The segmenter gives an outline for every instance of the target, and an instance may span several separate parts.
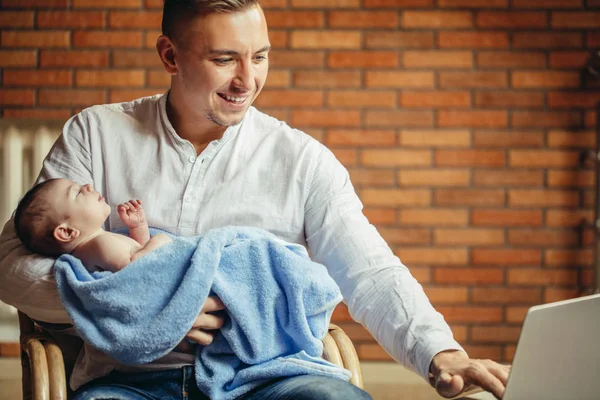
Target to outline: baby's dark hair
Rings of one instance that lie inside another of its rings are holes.
[[[42,200],[42,195],[46,193],[51,188],[51,184],[57,179],[52,179],[43,182],[33,187],[23,196],[18,205],[14,215],[14,226],[17,236],[28,250],[41,255],[56,257],[64,253],[64,250],[60,244],[54,237],[53,233],[55,225],[48,215],[51,210],[51,205]]]

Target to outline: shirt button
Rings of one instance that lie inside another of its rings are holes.
[[[188,159],[188,160],[190,163],[194,163],[196,159],[196,157],[192,156],[191,155]]]
[[[190,202],[191,200],[191,196],[185,196],[184,200],[186,201],[184,202]]]

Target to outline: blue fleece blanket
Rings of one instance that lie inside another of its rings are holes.
[[[312,262],[302,246],[284,243],[268,232],[253,228],[228,227],[212,230],[200,237],[174,237],[174,241],[133,262],[117,273],[89,273],[77,258],[64,254],[55,263],[55,274],[61,298],[79,333],[86,342],[123,363],[132,365],[147,363],[167,354],[186,336],[208,295],[215,293],[227,307],[228,317],[224,326],[210,346],[198,346],[195,369],[197,385],[210,399],[233,399],[274,378],[311,374],[349,379],[349,372],[321,359],[322,341],[326,334],[333,309],[341,300],[339,289],[322,265]]]

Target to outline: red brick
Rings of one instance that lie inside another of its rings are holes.
[[[44,106],[90,106],[96,104],[101,104],[106,102],[106,94],[104,90],[100,90],[62,89],[40,89],[38,96],[39,105]]]
[[[467,130],[435,130],[402,130],[400,133],[400,145],[404,147],[450,147],[454,148],[459,147],[470,147],[470,132]]]
[[[332,68],[383,68],[387,67],[394,68],[398,66],[398,55],[396,52],[386,51],[355,51],[351,52],[330,52],[327,59],[327,65]]]
[[[331,91],[327,93],[327,107],[356,107],[365,109],[368,108],[393,108],[396,103],[396,93],[393,91],[373,91],[364,90],[360,91]]]
[[[467,127],[490,128],[503,128],[507,127],[508,114],[504,111],[452,111],[440,110],[438,113],[438,123],[440,127]]]
[[[454,169],[450,170],[434,169],[428,169],[426,170],[402,170],[398,172],[398,180],[400,186],[413,186],[436,187],[465,187],[469,185],[470,175],[468,170],[458,170]]]
[[[554,69],[563,68],[569,69],[574,68],[581,69],[587,66],[587,62],[589,57],[589,52],[583,51],[554,51],[550,53],[550,67]]]
[[[595,185],[596,177],[594,171],[553,171],[548,171],[547,184],[550,187],[575,187],[592,189]]]
[[[379,228],[378,231],[386,242],[391,245],[426,245],[431,243],[429,229],[411,229],[405,228],[401,229],[395,228]]]
[[[592,128],[596,126],[596,122],[597,118],[596,113],[595,111],[587,111],[585,112],[584,121],[584,126],[588,128]]]
[[[450,284],[487,285],[492,284],[501,284],[504,280],[504,273],[503,269],[497,268],[456,268],[436,268],[434,272],[434,279],[435,283]]]
[[[542,290],[538,288],[524,289],[526,288],[509,288],[505,287],[495,288],[479,288],[475,287],[471,289],[471,300],[475,303],[518,304],[540,303],[542,298]]]
[[[471,358],[478,359],[500,360],[502,353],[502,346],[482,345],[465,344],[464,348]]]
[[[289,11],[266,11],[265,15],[269,28],[317,28],[324,27],[325,18],[323,11]]]
[[[579,28],[594,29],[600,28],[600,12],[595,12],[588,10],[584,12],[551,12],[551,24],[552,28],[567,29]]]
[[[170,75],[164,71],[147,71],[147,86],[152,87],[165,87],[165,88],[169,86],[171,81],[171,75]]]
[[[399,211],[399,221],[401,225],[428,226],[466,226],[468,222],[468,213],[466,210],[458,209],[444,209],[437,208],[433,209],[403,209]]]
[[[495,210],[490,209],[486,210],[472,210],[472,224],[476,226],[541,226],[542,222],[542,212],[539,210],[520,210],[498,209]]]
[[[513,108],[524,107],[529,108],[533,107],[540,108],[544,107],[544,94],[540,93],[524,91],[512,91],[508,92],[490,91],[480,91],[475,94],[475,103],[477,107],[508,107]]]
[[[37,61],[36,51],[22,51],[16,50],[12,51],[6,50],[0,50],[0,68],[15,67],[32,67],[36,66],[36,59]]]
[[[544,174],[542,170],[520,170],[510,169],[490,170],[478,169],[473,172],[473,184],[476,186],[499,186],[497,187],[516,186],[528,187],[535,186],[542,186],[544,182]]]
[[[138,9],[142,4],[142,0],[72,0],[72,4],[73,8],[132,8]]]
[[[434,0],[364,0],[364,7],[371,8],[401,8],[432,8]]]
[[[158,37],[162,34],[160,30],[151,30],[149,29],[145,31],[143,42],[144,47],[148,49],[156,49],[156,45]]]
[[[567,8],[581,8],[583,0],[512,0],[512,6],[515,8],[534,8],[538,9]]]
[[[398,25],[398,17],[397,13],[389,11],[330,11],[328,15],[328,28],[396,28]]]
[[[371,166],[385,167],[408,166],[431,166],[431,151],[427,150],[408,150],[404,149],[368,150],[366,149],[361,152],[361,164]]]
[[[142,44],[142,32],[136,31],[75,31],[73,34],[73,43],[74,47],[114,48],[141,48]]]
[[[365,32],[365,45],[367,49],[386,48],[398,49],[405,48],[432,48],[434,44],[434,37],[432,32],[415,32],[384,31],[380,32]]]
[[[379,71],[366,71],[366,88],[434,88],[434,72],[429,72]]]
[[[465,31],[443,31],[438,34],[438,43],[441,48],[473,48],[477,49],[482,48],[508,48],[509,44],[509,37],[507,32],[489,32],[481,31],[477,32]]]
[[[400,94],[400,100],[399,105],[404,108],[469,108],[471,104],[471,94],[467,91],[407,91],[403,90]]]
[[[565,130],[552,130],[547,133],[547,141],[548,147],[573,148],[594,148],[596,145],[596,133],[592,131],[574,131],[576,132]]]
[[[75,82],[77,87],[140,87],[144,85],[145,79],[145,75],[143,70],[76,70]]]
[[[554,267],[575,266],[592,266],[594,263],[593,249],[579,249],[575,250],[565,249],[546,249],[544,252],[545,265]]]
[[[123,90],[117,89],[111,89],[109,93],[109,102],[112,103],[128,102],[142,97],[152,96],[161,93],[158,89],[139,89],[135,90],[127,89]]]
[[[292,110],[291,117],[291,123],[296,126],[319,127],[357,127],[360,123],[360,111],[338,110],[299,110]]]
[[[551,32],[514,32],[512,40],[512,46],[515,48],[530,48],[538,50],[545,48],[578,48],[582,46],[583,42],[583,35],[579,33]]]
[[[158,8],[162,9],[164,1],[165,0],[144,0],[144,7],[148,9],[154,8]],[[264,3],[263,5],[261,1],[261,6],[262,4],[264,8]]]
[[[352,182],[355,187],[359,187],[390,186],[394,186],[395,182],[395,176],[394,171],[390,170],[372,169],[351,169],[349,172]]]
[[[501,229],[483,229],[472,228],[468,229],[434,229],[434,244],[438,245],[500,245],[504,244],[504,231]]]
[[[72,83],[72,75],[70,70],[31,70],[5,69],[3,75],[3,82],[5,87],[12,86],[70,86]]]
[[[462,304],[467,302],[468,298],[468,289],[465,287],[424,287],[425,292],[430,301],[434,304]]]
[[[508,233],[508,241],[511,245],[542,246],[546,247],[555,246],[566,246],[577,245],[579,241],[579,234],[573,231],[553,230],[532,230],[510,230]]]
[[[535,189],[526,190],[524,189],[514,189],[508,191],[508,202],[511,207],[577,207],[579,203],[579,193],[575,191],[561,190]]]
[[[439,81],[440,87],[445,88],[503,88],[508,86],[508,78],[506,72],[440,72],[439,77]]]
[[[294,49],[359,49],[361,46],[361,32],[357,31],[333,30],[304,30],[300,31],[292,31],[290,39],[290,47]]]
[[[2,0],[1,4],[3,8],[27,8],[31,9],[46,8],[67,8],[69,0]]]
[[[359,344],[356,349],[358,356],[360,360],[369,361],[385,361],[389,362],[393,361],[390,355],[382,348],[377,344]]]
[[[496,68],[500,67],[513,68],[543,68],[546,64],[546,57],[544,53],[540,52],[527,52],[505,51],[486,51],[484,52],[480,52],[476,55],[477,65],[484,68]]]
[[[283,49],[287,48],[288,38],[288,32],[281,30],[275,30],[271,29],[269,32],[269,39],[272,49]]]
[[[316,51],[285,51],[276,51],[269,54],[269,62],[271,67],[278,67],[283,68],[287,67],[296,68],[317,68],[325,66],[325,56],[324,52]],[[323,71],[311,71],[311,73],[321,72]]]
[[[321,107],[324,103],[324,97],[322,91],[310,90],[263,90],[260,95],[256,100],[255,104],[259,107]]]
[[[360,198],[366,206],[429,206],[431,203],[431,193],[429,190],[417,189],[379,189],[370,188],[362,190]]]
[[[546,303],[572,299],[580,296],[581,294],[579,289],[556,288],[546,287],[544,290],[544,297],[543,301]]]
[[[531,306],[514,306],[506,308],[505,319],[507,323],[514,323],[522,325],[526,315],[530,307]]]
[[[434,50],[422,51],[405,51],[403,54],[403,63],[404,67],[411,68],[471,68],[473,64],[473,57],[471,51],[438,51]]]
[[[442,8],[464,8],[468,7],[479,8],[506,8],[508,4],[508,0],[438,0],[438,6]]]
[[[548,105],[553,108],[572,108],[576,107],[587,108],[594,108],[599,101],[600,103],[600,92],[589,92],[585,93],[577,92],[552,92],[548,94]]]
[[[161,27],[162,11],[139,11],[133,12],[126,11],[122,12],[109,12],[109,26],[112,28],[128,29],[132,28],[151,29],[156,29]]]
[[[357,8],[359,5],[359,0],[290,0],[292,7],[297,8]]]
[[[504,151],[490,150],[475,150],[470,149],[466,150],[435,150],[435,166],[450,166],[454,167],[458,166],[481,167],[501,167],[505,165],[506,160]]]
[[[509,267],[517,265],[540,265],[542,260],[542,254],[541,250],[527,249],[485,249],[477,248],[472,250],[472,262],[475,264],[496,265]]]
[[[449,323],[466,322],[483,322],[488,323],[497,322],[501,322],[502,318],[502,307],[468,306],[464,307],[456,306],[443,306],[441,307],[437,307],[438,312],[440,312]]]
[[[294,86],[308,88],[358,88],[361,84],[361,76],[359,71],[340,71],[336,72],[324,71],[296,71],[293,76]]]
[[[516,351],[516,345],[506,345],[503,352],[503,357],[504,361],[511,364],[514,358],[514,355]]]
[[[375,111],[367,110],[365,114],[365,126],[370,127],[405,127],[428,128],[433,126],[433,115],[431,111]]]
[[[344,166],[348,167],[357,165],[358,155],[357,150],[353,149],[348,149],[330,148],[336,157]],[[273,116],[278,119],[284,121],[290,119],[285,115],[278,115],[268,110],[267,114]]]
[[[8,89],[0,88],[0,105],[19,106],[29,106],[34,105],[35,99],[35,90],[17,89]]]
[[[397,253],[397,254],[405,265],[465,265],[467,262],[467,249],[445,248],[437,246],[436,248],[424,247],[412,247],[404,246]]]
[[[588,48],[591,48],[600,46],[600,32],[588,32],[586,36],[586,44]]]
[[[103,28],[105,25],[105,16],[104,12],[88,12],[66,11],[38,11],[37,18],[37,26],[41,28]]]
[[[74,114],[71,109],[43,109],[37,108],[35,109],[5,109],[3,115],[6,118],[30,119],[47,120],[52,120],[65,121]],[[1,99],[1,93],[0,96]]]
[[[540,111],[513,111],[511,117],[512,127],[523,127],[552,128],[581,126],[581,116],[579,112],[562,112],[554,111],[550,112]]]
[[[262,8],[264,9],[275,8],[285,8],[287,5],[287,0],[262,0],[260,3]],[[156,0],[151,0],[154,1],[158,1]]]
[[[384,208],[364,208],[363,211],[364,215],[368,218],[369,222],[376,225],[394,225],[396,220],[396,212],[394,209]]]
[[[458,28],[473,27],[472,15],[471,12],[455,11],[403,11],[401,19],[401,24],[404,29],[411,28]]]
[[[507,148],[530,147],[541,147],[544,143],[544,136],[543,132],[531,131],[485,131],[475,132],[473,145],[476,147],[498,147]]]
[[[504,190],[484,190],[462,189],[437,189],[434,194],[434,204],[437,206],[467,206],[478,207],[501,206],[505,205],[505,195]]]
[[[579,165],[580,153],[575,151],[545,150],[509,150],[509,166],[514,167],[539,168],[566,167],[575,167]]]
[[[24,48],[43,48],[68,47],[70,43],[70,31],[20,31],[2,31],[0,34],[0,41],[3,48],[13,48],[17,47]]]
[[[590,210],[548,210],[546,213],[546,225],[550,227],[577,227],[583,225],[590,225],[594,220],[593,212]]]
[[[161,68],[162,70],[163,65],[156,51],[142,51],[120,50],[114,50],[112,53],[112,66],[119,68],[125,67],[130,68]]]
[[[536,72],[522,72],[517,71],[512,72],[511,81],[513,87],[518,88],[561,88],[578,87],[580,83],[580,76],[578,72],[558,72],[554,71]]]
[[[574,285],[577,281],[577,271],[573,270],[562,269],[558,270],[539,269],[509,269],[507,272],[507,280],[509,284],[514,285],[540,286],[553,285]]]
[[[87,51],[65,50],[42,50],[40,53],[40,67],[107,67],[109,58],[108,55],[108,51]]]
[[[2,11],[0,14],[0,28],[33,28],[34,14],[32,11]]]
[[[273,70],[272,68],[269,72],[268,78],[266,82],[265,88],[285,88],[290,86],[291,80],[291,75],[289,71],[281,70]]]
[[[493,12],[481,12],[477,14],[476,21],[476,26],[483,29],[496,28],[516,29],[527,28],[543,28],[547,27],[547,18],[545,12],[504,12],[497,11]]]
[[[471,329],[471,340],[475,342],[484,343],[501,343],[503,344],[508,342],[517,343],[521,329],[520,327],[496,326],[473,326]],[[487,291],[491,289],[483,289]],[[524,289],[516,289],[521,291]]]

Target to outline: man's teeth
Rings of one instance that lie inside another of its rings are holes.
[[[246,99],[248,97],[235,97],[226,95],[222,95],[222,97],[229,101],[236,103],[243,103]]]

